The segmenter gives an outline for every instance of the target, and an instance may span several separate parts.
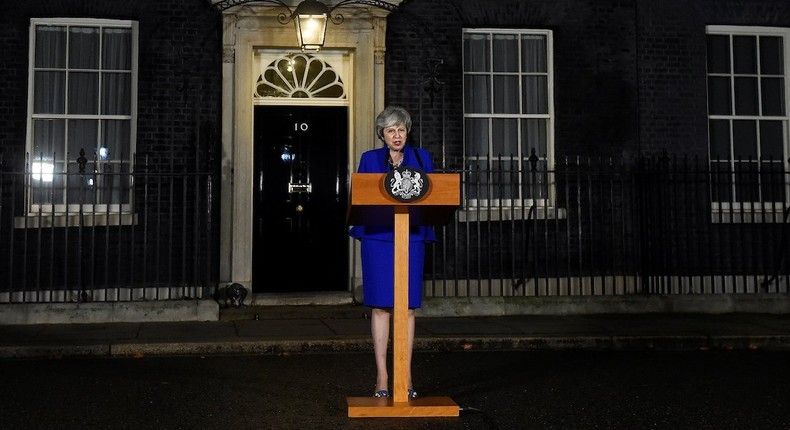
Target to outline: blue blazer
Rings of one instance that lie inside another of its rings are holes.
[[[389,169],[387,165],[388,148],[386,146],[364,152],[361,157],[357,173],[387,173]],[[430,153],[426,149],[412,147],[408,143],[404,145],[402,165],[419,168],[426,173],[433,173],[434,169]],[[394,233],[392,227],[372,226],[353,226],[349,231],[350,236],[360,240],[364,238],[385,241],[394,242]],[[421,226],[410,229],[410,241],[423,241],[428,242],[435,241],[436,237],[432,228],[428,226]],[[419,155],[419,161],[415,153],[415,149]]]

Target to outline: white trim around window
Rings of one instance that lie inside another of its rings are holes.
[[[548,30],[468,28],[463,30],[464,157],[466,170],[496,172],[484,177],[472,175],[468,178],[463,200],[465,208],[488,207],[500,208],[517,207],[537,207],[551,209],[554,205],[554,176],[551,172],[554,164],[554,97],[553,32]]]
[[[105,223],[125,224],[133,210],[133,155],[136,149],[137,129],[138,27],[136,21],[80,18],[30,18],[28,107],[26,137],[25,179],[27,218],[44,213],[50,220],[49,225],[72,225],[74,214],[83,214],[90,223],[100,215],[104,215]],[[53,220],[51,215],[64,215],[68,220]]]
[[[713,222],[769,222],[790,205],[790,190],[787,186],[786,174],[790,152],[790,114],[787,109],[790,98],[790,28],[751,26],[706,26],[707,48],[706,54],[708,95],[708,151],[712,182],[711,191]]]

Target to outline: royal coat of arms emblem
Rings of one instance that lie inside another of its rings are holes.
[[[427,193],[429,185],[428,177],[424,172],[417,168],[405,166],[399,166],[388,173],[385,177],[385,187],[389,195],[401,202],[410,202],[417,201]]]

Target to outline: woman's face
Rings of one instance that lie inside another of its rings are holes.
[[[399,151],[402,150],[406,142],[407,134],[407,129],[405,125],[401,124],[397,124],[392,126],[384,128],[382,132],[385,143],[390,150],[395,150]]]

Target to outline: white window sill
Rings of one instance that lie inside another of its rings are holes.
[[[138,225],[138,215],[131,213],[84,213],[81,215],[78,213],[41,213],[31,213],[26,216],[18,216],[14,218],[14,226],[21,229],[30,228],[69,227],[76,227],[81,226],[85,227],[106,226]]]
[[[727,210],[715,210],[711,211],[711,222],[715,224],[738,223],[781,223],[785,221],[783,211],[779,210],[734,210],[731,211]]]
[[[543,220],[564,219],[568,217],[565,208],[547,207],[511,207],[468,207],[458,211],[458,218],[459,222],[476,222],[522,220]]]

